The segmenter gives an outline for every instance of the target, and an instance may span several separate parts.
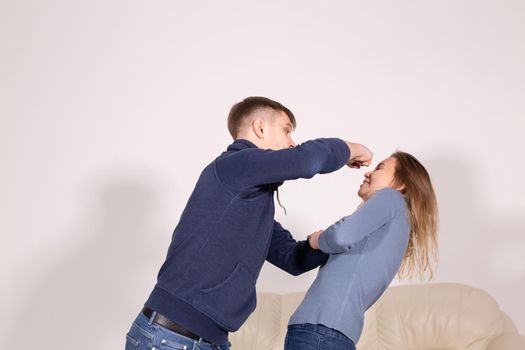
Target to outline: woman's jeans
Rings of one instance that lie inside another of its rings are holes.
[[[178,334],[152,322],[155,312],[150,319],[141,313],[137,317],[126,337],[126,343],[125,350],[230,350],[230,344],[219,346],[208,343],[203,340],[194,340]]]
[[[353,341],[340,332],[322,325],[306,324],[296,324],[288,326],[288,331],[285,340],[285,350],[356,350]]]

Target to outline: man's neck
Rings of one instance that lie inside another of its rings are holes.
[[[246,140],[250,142],[259,148],[262,148],[259,142],[261,141],[255,137],[254,137],[250,135],[239,135],[235,140],[235,141],[242,140],[240,139]]]

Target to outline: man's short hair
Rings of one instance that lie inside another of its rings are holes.
[[[277,102],[265,97],[255,96],[248,97],[232,106],[228,116],[228,129],[233,138],[236,139],[240,129],[244,122],[256,111],[262,109],[272,109],[276,111],[282,111],[288,116],[293,127],[295,130],[296,122],[294,115],[288,108]]]

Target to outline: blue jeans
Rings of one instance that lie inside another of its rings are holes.
[[[322,325],[306,324],[296,324],[288,326],[288,331],[285,340],[285,350],[356,350],[353,341],[340,332]]]
[[[126,336],[126,343],[125,350],[230,350],[230,343],[220,346],[210,344],[202,339],[198,340],[191,339],[169,330],[152,322],[155,312],[150,320],[140,312],[135,320],[130,330]]]

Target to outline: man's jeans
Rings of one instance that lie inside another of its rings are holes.
[[[219,346],[208,343],[203,340],[194,340],[180,335],[152,322],[155,316],[154,312],[151,319],[140,313],[135,320],[130,330],[126,336],[126,343],[125,350],[230,350],[230,344]]]
[[[285,350],[355,350],[355,346],[351,339],[336,330],[321,325],[307,324],[296,324],[288,326],[288,331],[285,340]]]

